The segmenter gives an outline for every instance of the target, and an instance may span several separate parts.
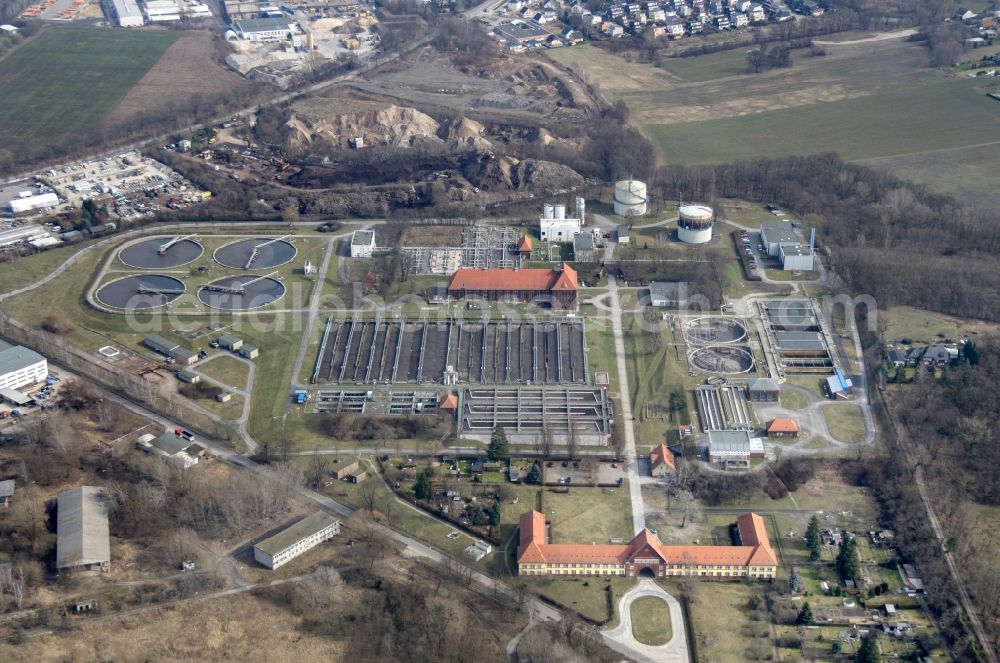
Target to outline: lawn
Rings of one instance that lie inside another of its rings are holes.
[[[87,245],[78,244],[49,249],[34,255],[17,258],[0,264],[0,287],[5,293],[31,284],[45,276]],[[4,112],[0,107],[0,113]]]
[[[763,156],[779,156],[837,151],[845,159],[862,159],[973,145],[989,141],[989,136],[1000,132],[1000,104],[985,95],[981,83],[970,80],[942,80],[920,86],[862,97],[776,110],[741,116],[673,124],[648,125],[646,130],[658,145],[666,162],[692,164],[717,163]]]
[[[239,389],[245,389],[249,373],[249,367],[240,360],[226,354],[220,354],[197,366],[200,372],[223,383]]]
[[[788,389],[783,389],[780,394],[780,403],[782,407],[794,410],[802,410],[806,408],[809,402],[805,395],[796,390]]]
[[[553,543],[609,543],[611,539],[630,540],[634,535],[632,527],[631,506],[627,486],[619,488],[572,488],[563,493],[556,492],[551,487],[543,492],[544,513],[551,523],[551,537]]]
[[[605,578],[594,577],[586,578],[570,578],[536,577],[525,576],[519,579],[531,590],[551,599],[562,605],[575,610],[587,619],[602,623],[610,618],[612,624],[617,622],[617,615],[608,615],[608,592],[611,592],[611,601],[616,611],[620,596],[634,585],[635,580],[621,577]]]
[[[676,58],[669,58],[659,64],[663,69],[689,82],[699,82],[743,74],[747,72],[746,57],[745,49],[735,49],[696,57]]]
[[[886,318],[886,336],[888,340],[897,340],[906,339],[916,343],[934,343],[944,339],[957,339],[973,331],[987,331],[996,327],[973,321],[963,321],[957,318],[910,307],[897,306],[886,310],[879,311],[879,315]]]
[[[689,602],[692,632],[695,639],[699,660],[710,661],[742,661],[750,659],[750,647],[764,647],[770,653],[770,643],[766,637],[769,633],[765,612],[758,610],[763,621],[753,621],[751,617],[755,611],[749,607],[750,597],[762,595],[762,585],[738,582],[708,582],[694,581],[693,597]],[[672,586],[667,590],[679,596],[677,588]],[[748,645],[756,640],[758,644]]]
[[[635,600],[630,607],[632,631],[634,637],[640,642],[647,645],[658,646],[666,644],[672,638],[672,627],[667,603],[660,598],[653,596],[644,596]]]
[[[23,156],[25,150],[37,150],[42,146],[52,147],[82,133],[93,131],[101,122],[125,97],[129,91],[182,34],[174,31],[135,31],[63,26],[51,27],[0,61],[0,116],[0,154]]]
[[[823,406],[823,413],[832,436],[841,442],[852,443],[859,443],[864,442],[866,435],[864,418],[861,408],[855,404],[835,403],[828,403]]]

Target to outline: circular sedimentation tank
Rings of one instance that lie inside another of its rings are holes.
[[[275,278],[250,275],[242,275],[222,278],[200,287],[197,295],[199,300],[209,307],[233,311],[249,311],[267,306],[280,299],[285,294],[285,286]]]
[[[130,267],[138,269],[169,269],[190,263],[198,259],[204,252],[203,245],[191,239],[184,239],[173,243],[173,238],[165,237],[144,240],[123,248],[118,255],[121,262]]]
[[[683,330],[685,341],[690,345],[728,344],[741,343],[746,341],[748,337],[748,329],[743,321],[733,318],[718,316],[705,316],[692,319],[684,325]]]
[[[613,194],[615,214],[624,217],[640,216],[647,213],[647,188],[645,182],[630,179],[619,181],[615,184]]]
[[[291,261],[297,253],[295,246],[286,240],[268,237],[259,237],[232,242],[216,249],[213,257],[215,261],[224,266],[235,269],[247,270],[268,269],[283,265]]]
[[[751,353],[744,347],[724,345],[707,345],[696,348],[688,353],[688,358],[691,368],[698,372],[716,374],[741,374],[751,372],[755,367],[755,362]]]
[[[145,274],[124,277],[105,284],[96,292],[96,299],[101,303],[110,307],[125,310],[141,310],[162,307],[179,298],[186,290],[185,284],[177,278],[162,274]]]
[[[715,217],[711,207],[698,204],[690,204],[679,207],[678,224],[678,239],[683,242],[691,244],[706,243],[712,239]]]

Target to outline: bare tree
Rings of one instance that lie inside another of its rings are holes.
[[[326,477],[330,462],[328,456],[320,454],[316,454],[310,458],[306,475],[307,484],[313,487],[319,487]]]

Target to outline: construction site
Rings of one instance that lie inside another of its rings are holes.
[[[331,318],[325,325],[311,379],[312,383],[361,384],[430,383],[455,384],[589,384],[586,340],[582,321],[491,321],[487,323],[457,319],[430,322],[422,320],[361,320],[337,321]]]
[[[459,413],[460,437],[487,442],[497,424],[503,425],[508,441],[514,444],[543,444],[546,437],[555,445],[605,446],[608,442],[613,421],[612,403],[605,389],[581,387],[519,387],[481,387],[463,389],[459,396]]]
[[[516,248],[517,243],[521,238],[524,232],[516,227],[484,225],[472,225],[463,228],[461,244],[457,246],[439,246],[435,245],[413,246],[402,246],[400,251],[409,257],[412,270],[417,274],[450,275],[462,267],[481,269],[497,268],[518,269],[522,263]]]

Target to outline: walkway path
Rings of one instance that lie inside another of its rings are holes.
[[[619,625],[603,633],[607,645],[639,663],[688,663],[690,658],[682,609],[677,599],[651,579],[644,578],[622,596],[618,606]],[[631,614],[631,605],[636,599],[649,596],[660,598],[667,603],[670,614],[672,636],[669,642],[660,646],[646,645],[636,640],[632,633]]]
[[[609,278],[609,298],[614,338],[619,390],[620,412],[616,415],[623,424],[618,428],[625,434],[624,454],[629,476],[629,487],[634,533],[638,535],[645,527],[644,503],[642,498],[634,431],[634,427],[629,388],[620,301],[618,290],[617,279]]]

